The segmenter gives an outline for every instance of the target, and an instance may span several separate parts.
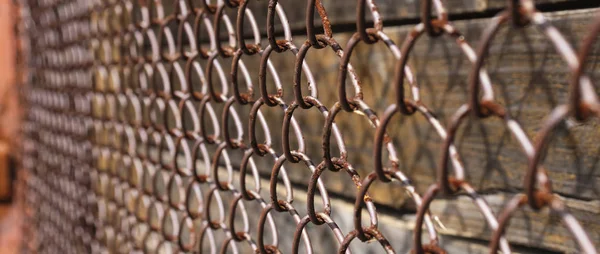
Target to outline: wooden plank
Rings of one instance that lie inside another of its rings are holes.
[[[513,247],[517,245],[541,248],[559,252],[576,253],[580,252],[574,238],[566,228],[559,217],[548,209],[543,209],[539,211],[534,211],[528,208],[523,208],[515,213],[505,235]],[[438,216],[445,228],[441,232],[446,235],[459,236],[469,239],[476,239],[489,240],[492,233],[483,216],[469,197],[462,196],[454,200],[435,200],[430,208],[432,213]],[[588,233],[592,242],[596,244],[596,248],[600,247],[600,225],[597,221],[600,214],[600,204],[599,200],[591,201],[584,201],[565,198],[565,203],[570,207],[570,211]],[[512,194],[498,193],[481,196],[488,202],[496,214],[500,213],[505,205],[513,196]]]
[[[528,27],[523,29],[503,28],[492,44],[486,64],[492,78],[497,99],[520,122],[529,138],[534,140],[544,117],[556,106],[567,101],[570,72],[549,41],[536,28]],[[600,243],[599,228],[600,173],[598,161],[598,120],[577,124],[571,120],[556,133],[543,165],[552,177],[555,192],[568,198],[567,204],[575,216],[586,229],[595,243]],[[459,130],[456,143],[467,170],[467,179],[481,193],[498,193],[484,196],[497,213],[510,196],[521,189],[527,163],[525,156],[502,122],[496,118],[484,119],[468,119]],[[467,99],[467,78],[471,65],[452,39],[446,37],[432,38],[422,37],[415,47],[408,63],[417,74],[423,102],[445,123]],[[435,180],[435,173],[439,160],[442,141],[423,117],[397,115],[388,130],[401,158],[400,169],[408,175],[421,194]],[[386,48],[380,44],[373,46],[361,45],[355,50],[352,60],[363,85],[366,102],[380,115],[389,104],[393,103],[392,73],[395,61]],[[573,253],[577,252],[575,243],[559,221],[546,211],[536,212],[527,209],[517,214],[509,230],[509,240],[517,244]],[[455,242],[469,244],[459,239],[487,240],[490,233],[481,217],[468,199],[434,201],[431,209],[448,229],[444,234],[460,238]],[[365,117],[356,114],[340,113],[336,120],[345,139],[350,161],[363,177],[372,171],[373,130]],[[337,100],[336,84],[338,61],[329,50],[321,51],[311,50],[306,58],[315,75],[320,99],[329,109]],[[575,48],[588,31],[588,26],[598,14],[598,9],[550,13],[546,15]],[[307,111],[299,109],[294,114],[303,130],[307,153],[316,165],[321,161],[321,138],[323,121],[315,108]],[[369,191],[376,202],[400,212],[410,212],[410,205],[400,185],[375,183]],[[357,189],[344,173],[325,172],[323,178],[329,192],[353,200]],[[275,55],[271,58],[283,81],[286,101],[292,101],[292,71],[295,61],[289,53],[282,56]],[[476,46],[483,30],[489,23],[489,18],[454,22],[455,26],[464,33],[465,39]],[[262,111],[268,119],[276,151],[281,151],[281,124],[283,117],[280,109],[268,109]],[[308,184],[310,173],[305,166],[286,163],[287,172],[295,186],[301,189]],[[385,29],[391,39],[400,45],[411,25]],[[594,80],[599,76],[597,68],[600,55],[598,46],[588,58]],[[273,164],[272,160],[256,158],[262,176],[268,177]],[[343,46],[352,33],[339,33],[334,36]],[[237,107],[245,124],[250,106]],[[240,154],[234,153],[231,157],[234,165],[239,165]],[[255,79],[258,65],[248,64]],[[222,104],[214,106],[218,112]]]
[[[503,29],[492,44],[488,64],[498,101],[507,107],[511,113],[522,125],[529,138],[533,140],[543,118],[556,106],[567,101],[567,86],[570,76],[565,64],[542,34],[530,27],[522,30]],[[517,190],[521,188],[527,165],[526,157],[501,120],[491,118],[482,120],[468,119],[459,130],[456,142],[466,168],[467,178],[478,190]],[[460,105],[467,101],[467,80],[470,64],[452,40],[445,37],[431,39],[424,37],[417,44],[411,54],[410,65],[415,71],[422,90],[421,95],[423,101],[439,118],[445,124]],[[596,163],[598,155],[596,120],[581,124],[572,124],[558,132],[549,150],[544,165],[552,178],[555,191],[566,196],[588,200],[600,198],[600,165]],[[395,117],[388,130],[401,160],[400,169],[408,175],[421,193],[434,181],[442,142],[431,126],[421,115]],[[388,105],[393,103],[393,90],[390,86],[394,63],[393,58],[383,45],[359,45],[352,59],[363,84],[366,103],[381,116]],[[374,130],[364,116],[342,112],[336,119],[349,153],[349,160],[363,177],[372,171],[373,160],[372,155]],[[320,100],[329,108],[337,101],[336,82],[338,61],[330,50],[322,51],[309,51],[307,61],[315,74]],[[299,109],[293,114],[302,126],[308,154],[317,165],[322,157],[321,141],[323,118],[316,109],[304,110]],[[555,12],[548,16],[570,42],[576,44],[585,35],[588,24],[598,10]],[[286,101],[292,101],[292,81],[293,57],[288,54],[272,57],[283,81]],[[355,188],[349,177],[328,172],[323,175],[331,191],[353,198]],[[383,184],[375,184],[372,192],[380,192],[389,198],[374,196],[378,202],[398,208],[404,204],[403,191]],[[264,108],[263,112],[268,119],[276,152],[281,150],[281,123],[284,117],[281,110]],[[456,27],[465,32],[465,38],[472,43],[477,42],[489,19],[455,22]],[[307,185],[309,173],[305,167],[285,164],[294,183]],[[410,26],[391,29],[388,33],[393,40],[400,44]],[[270,174],[272,159],[259,160],[260,170],[265,176]],[[242,106],[239,111],[245,123],[250,106]],[[339,42],[345,42],[351,34],[335,34]],[[589,59],[592,67],[599,60],[595,52]],[[256,74],[257,65],[250,65],[251,73]]]
[[[440,235],[440,246],[450,253],[489,253],[488,244],[491,233],[483,217],[468,197],[462,196],[455,199],[449,200],[439,199],[432,202],[431,211],[440,223],[436,227]],[[537,212],[529,209],[523,209],[516,213],[508,230],[507,236],[514,253],[555,253],[559,252],[574,253],[578,250],[569,233],[562,225],[560,219],[545,209]],[[409,253],[412,249],[413,230],[415,225],[415,215],[401,215],[378,210],[379,231],[388,239],[396,253]],[[600,202],[586,202],[570,199],[564,201],[571,207],[571,211],[588,231],[593,242],[600,243],[600,225],[596,223],[600,209]],[[337,242],[327,225],[316,226],[309,223],[307,227],[314,251],[318,253],[327,253],[339,247]],[[346,234],[354,229],[353,220],[353,203],[338,199],[331,199],[331,217],[342,232]],[[291,241],[295,228],[294,223],[290,222],[288,213],[271,212],[279,231],[280,243],[279,247],[282,252],[289,252],[291,248]],[[482,195],[488,202],[496,214],[513,195],[500,193]],[[254,214],[260,214],[262,208],[254,202],[243,202],[249,214],[248,219],[253,239],[255,239],[258,216],[250,216]],[[306,215],[306,194],[305,190],[295,188],[293,205],[301,217]],[[351,246],[353,252],[364,253],[379,253],[382,249],[375,241],[366,244],[356,240]],[[267,179],[261,179],[262,188],[261,195],[268,200],[268,192],[265,188],[270,184]],[[282,197],[286,195],[285,190],[281,187],[277,193]],[[424,231],[422,240],[427,243],[428,235]],[[235,180],[240,175],[234,173]],[[362,218],[368,218],[365,212]],[[238,216],[240,224],[243,221]],[[227,206],[224,211],[229,211]]]
[[[414,0],[374,0],[377,6],[385,25],[387,21],[393,23],[404,21],[417,20],[419,16],[422,1]],[[444,3],[450,15],[476,14],[480,14],[487,11],[497,11],[506,7],[507,0],[445,0]],[[323,4],[328,14],[329,20],[332,25],[356,24],[356,1],[352,0],[348,1],[337,1],[323,0]],[[284,9],[291,28],[300,33],[304,33],[305,23],[306,1],[278,1]],[[248,7],[254,15],[258,25],[261,29],[261,33],[266,34],[266,20],[268,8],[268,0],[262,0],[260,1],[250,1]],[[538,0],[535,5],[542,6],[549,6],[555,4],[585,4],[589,5],[590,3],[583,0]],[[237,14],[237,9],[226,9],[226,12],[234,21]],[[276,30],[279,34],[282,32],[278,17],[276,17]],[[166,13],[172,13],[174,5],[165,5],[165,9]],[[315,16],[315,24],[320,27],[321,21],[317,13]],[[371,15],[367,12],[366,17],[368,21],[372,21]],[[251,33],[248,28],[247,35],[250,37]],[[349,31],[346,29],[336,32],[344,32]]]

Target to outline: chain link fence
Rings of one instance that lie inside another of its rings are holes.
[[[395,253],[390,234],[381,233],[375,201],[383,193],[369,194],[374,182],[401,190],[416,210],[410,249],[417,253],[447,253],[440,243],[438,215],[428,211],[433,199],[469,196],[493,232],[489,237],[490,253],[511,253],[511,245],[503,235],[514,213],[522,207],[553,210],[564,223],[581,252],[596,253],[596,246],[576,217],[570,214],[562,199],[553,193],[551,179],[542,165],[545,149],[556,127],[571,118],[581,122],[599,116],[600,104],[590,77],[586,76],[584,64],[600,30],[600,19],[595,20],[578,52],[529,0],[509,1],[481,33],[477,48],[473,48],[449,18],[447,10],[453,8],[440,0],[421,0],[420,20],[401,41],[395,41],[386,33],[376,0],[357,0],[355,21],[356,33],[344,42],[338,41],[322,0],[289,1],[209,0],[44,0],[21,2],[25,30],[30,40],[30,80],[24,95],[29,107],[23,129],[25,136],[23,166],[28,172],[25,182],[28,222],[26,248],[44,253],[172,253],[176,252],[229,253],[364,252],[359,242],[382,246],[377,251]],[[572,77],[568,102],[551,110],[533,139],[496,98],[493,80],[484,67],[489,47],[500,27],[518,28],[536,26],[554,46]],[[507,128],[529,162],[521,190],[499,211],[494,211],[466,176],[462,155],[454,144],[459,127],[481,118],[498,118]],[[467,100],[455,110],[448,124],[443,123],[421,98],[422,92],[409,60],[414,47],[424,37],[454,41],[462,56],[470,62]],[[403,145],[388,128],[395,118],[424,118],[439,137],[442,156],[435,161],[435,180],[425,192],[418,192],[404,168],[398,151]],[[353,59],[354,48],[379,44],[389,49],[394,71],[389,73],[394,100],[383,109],[370,105],[373,99],[365,90],[357,69],[371,66],[370,58]],[[336,118],[351,113],[374,129],[369,139],[372,162],[355,166],[350,159],[365,152],[345,148],[347,140],[355,139],[351,125],[336,125]],[[336,210],[331,201],[340,196],[329,193],[336,179],[348,180],[354,204],[353,210]],[[305,60],[310,51],[331,52],[338,58],[318,60],[339,62],[339,69],[313,68]],[[285,12],[300,6],[305,14],[305,40],[292,38],[299,33],[290,26]],[[338,72],[336,81],[328,84],[318,83],[315,77],[325,72]],[[301,205],[295,202],[298,187],[292,176],[306,183]],[[341,228],[338,212],[352,219],[352,228]],[[326,247],[313,247],[316,237],[331,239]],[[335,101],[319,99],[324,91],[336,93]],[[307,130],[318,133],[319,140],[305,139]],[[286,55],[287,67],[280,64],[281,55]],[[292,79],[280,75],[284,67]],[[311,117],[297,115],[312,111]]]

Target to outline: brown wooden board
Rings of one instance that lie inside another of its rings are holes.
[[[488,241],[492,233],[481,213],[477,209],[469,197],[461,196],[455,199],[443,199],[435,200],[430,207],[432,215],[440,222],[435,224],[440,236],[440,247],[444,248],[448,253],[489,253]],[[514,253],[579,253],[576,244],[557,216],[546,209],[535,211],[525,208],[516,212],[507,231],[506,236],[511,244],[511,248]],[[413,231],[415,220],[414,215],[378,210],[379,230],[390,242],[396,253],[409,253],[413,247]],[[565,201],[571,209],[572,213],[588,231],[592,241],[596,243],[600,242],[600,225],[596,222],[600,211],[600,205],[598,201],[588,202],[566,198]],[[317,226],[310,224],[307,228],[315,252],[321,253],[337,249],[339,245],[327,225]],[[344,234],[354,229],[353,220],[353,203],[333,198],[331,202],[331,217]],[[289,214],[272,212],[276,223],[283,238],[279,247],[284,252],[291,249],[291,242],[283,239],[291,239],[295,229],[294,224],[289,222]],[[497,214],[513,195],[499,192],[499,193],[481,195]],[[300,216],[306,215],[306,191],[295,188],[293,204]],[[352,251],[362,253],[381,253],[381,247],[375,242],[364,244],[357,240],[351,245]],[[255,228],[258,222],[258,216],[248,216],[251,227],[251,234],[256,233]],[[253,202],[244,203],[250,211],[260,211],[261,207]],[[280,196],[286,196],[285,190],[282,188],[277,191]],[[422,236],[424,242],[428,242],[428,236],[425,231]],[[263,186],[268,186],[269,182],[263,178],[261,182]],[[268,196],[268,190],[263,190],[260,194]],[[234,179],[240,176],[234,173]],[[365,211],[363,218],[368,218]]]
[[[517,211],[512,219],[505,235],[512,246],[526,246],[532,248],[541,248],[550,251],[573,253],[580,253],[576,242],[570,233],[562,223],[560,217],[548,209],[543,209],[539,211],[534,211],[528,208],[524,208]],[[464,239],[490,240],[492,233],[483,216],[469,197],[462,196],[453,200],[437,200],[432,203],[431,212],[438,216],[445,228],[441,230],[443,235],[458,236]],[[584,201],[566,198],[564,200],[570,208],[570,212],[575,216],[586,231],[598,248],[600,241],[600,225],[597,218],[600,214],[600,202],[596,201]],[[497,215],[514,195],[499,192],[494,194],[482,195]]]
[[[537,29],[529,27],[524,29],[503,29],[492,44],[487,63],[497,98],[522,125],[527,135],[534,140],[543,118],[556,106],[567,101],[567,88],[570,76],[565,63],[555,52],[553,47]],[[468,180],[479,190],[495,190],[516,191],[521,188],[527,162],[525,156],[500,119],[469,119],[463,124],[455,141],[466,167]],[[452,39],[442,37],[430,39],[424,36],[417,43],[408,63],[417,74],[423,101],[445,124],[451,116],[467,99],[467,78],[471,65]],[[550,146],[544,165],[552,178],[555,192],[566,196],[587,200],[600,198],[599,177],[597,121],[593,120],[586,123],[570,122],[559,131]],[[398,151],[401,162],[400,169],[409,175],[421,193],[433,182],[440,158],[441,140],[422,115],[403,116],[397,115],[388,129]],[[386,107],[394,102],[392,86],[394,59],[385,46],[377,44],[373,46],[359,45],[355,51],[352,60],[363,85],[365,101],[381,116]],[[341,112],[336,119],[349,151],[349,160],[362,175],[372,171],[373,163],[372,153],[374,130],[363,116]],[[336,82],[339,62],[331,50],[310,50],[306,60],[315,74],[320,100],[329,108],[337,101]],[[573,45],[578,45],[597,10],[558,12],[547,15]],[[298,110],[294,115],[301,124],[309,156],[318,164],[322,155],[321,142],[324,120],[316,109]],[[281,55],[274,54],[271,59],[279,72],[283,84],[286,101],[292,101],[292,78],[294,63],[294,55],[288,53]],[[323,175],[331,190],[353,198],[354,186],[348,177],[328,172]],[[468,42],[476,44],[489,19],[454,22],[463,33]],[[265,108],[264,113],[268,119],[276,151],[281,145],[282,110]],[[388,194],[389,198],[375,196],[378,202],[394,206],[403,205],[402,190],[375,183],[374,188]],[[411,25],[385,29],[390,37],[399,45]],[[308,185],[308,169],[289,170],[294,183]],[[247,59],[253,78],[257,79],[258,58]],[[268,176],[273,161],[265,158],[261,172]],[[336,34],[335,38],[343,45],[351,34]],[[589,58],[592,68],[596,65],[598,48]],[[239,111],[244,119],[251,106],[242,106]],[[258,88],[255,83],[255,90],[258,97]],[[224,67],[230,63],[224,60]]]
[[[385,25],[404,24],[417,22],[419,18],[422,0],[374,0],[377,6]],[[445,0],[444,3],[450,16],[466,19],[491,15],[507,6],[507,0]],[[337,28],[336,32],[344,32],[355,29],[356,17],[356,0],[322,0],[323,4],[328,14],[330,23]],[[297,34],[305,34],[305,26],[306,1],[279,1],[285,11],[291,29]],[[558,10],[562,8],[568,8],[598,6],[599,4],[592,1],[582,0],[539,0],[535,2],[537,6],[545,10]],[[266,20],[269,0],[249,0],[248,9],[252,11],[262,34],[266,35]],[[276,14],[275,25],[275,30],[277,34],[282,34],[282,26]],[[237,9],[226,9],[225,13],[234,20],[237,15]],[[174,5],[164,4],[165,13],[173,13]],[[249,36],[253,35],[247,21],[244,35]],[[315,25],[320,29],[321,21],[317,13],[315,15]],[[371,15],[367,10],[366,19],[372,21]],[[223,29],[222,37],[226,36],[225,28]]]
[[[511,115],[520,122],[529,138],[534,140],[543,119],[554,107],[567,101],[570,72],[549,41],[535,28],[514,29],[508,26],[502,29],[493,43],[486,63],[492,79],[498,102],[507,107]],[[594,242],[600,242],[598,223],[600,212],[597,206],[600,195],[599,135],[596,120],[580,123],[569,120],[555,135],[543,164],[552,179],[555,192],[572,200],[568,203],[575,215],[590,233]],[[468,119],[459,130],[456,144],[467,169],[467,179],[480,193],[498,193],[485,196],[495,209],[499,209],[511,195],[521,190],[527,164],[525,156],[500,119]],[[447,37],[431,38],[424,36],[417,42],[408,62],[417,75],[423,101],[445,124],[456,110],[467,101],[467,78],[471,65],[459,50],[454,40]],[[439,163],[442,141],[422,115],[404,116],[396,115],[388,130],[401,160],[400,169],[407,174],[421,194],[435,181],[435,170]],[[394,101],[392,86],[394,59],[384,45],[359,45],[351,59],[363,84],[365,100],[379,115]],[[511,242],[560,251],[576,252],[575,244],[556,218],[548,217],[547,212],[538,213],[529,210],[518,214],[509,231]],[[349,160],[363,177],[372,171],[373,165],[372,151],[374,130],[363,116],[343,112],[336,118],[349,152]],[[449,230],[448,235],[484,240],[489,238],[489,229],[469,201],[460,199],[452,201],[436,201],[432,208]],[[320,99],[329,109],[337,100],[336,83],[339,61],[330,50],[310,50],[306,60],[316,77]],[[587,27],[598,13],[597,9],[548,13],[547,16],[575,48],[587,32]],[[303,130],[307,153],[316,163],[320,163],[323,118],[316,109],[299,110],[294,113]],[[403,214],[415,211],[400,184],[375,183],[370,190],[371,195],[384,211]],[[329,192],[353,202],[357,188],[346,174],[325,172],[322,177]],[[292,73],[295,57],[287,53],[282,55],[274,54],[271,59],[279,72],[284,86],[285,101],[292,101]],[[489,24],[490,18],[453,22],[469,43],[476,46],[483,29]],[[282,110],[265,108],[263,112],[269,121],[275,150],[281,151],[281,134]],[[306,188],[311,172],[304,166],[286,163],[287,172],[296,188]],[[401,44],[411,25],[396,27],[386,27],[386,32],[397,44]],[[271,158],[256,158],[260,173],[268,178],[274,161]],[[597,69],[600,47],[595,48],[589,58],[590,72],[595,81],[599,75]],[[257,77],[257,58],[246,60],[255,82]],[[333,36],[344,46],[351,33],[340,33]],[[250,106],[243,106],[238,108],[245,124]],[[234,165],[238,165],[242,154],[230,154]],[[303,42],[303,38],[298,37],[295,41]],[[255,85],[256,97],[259,88]],[[459,211],[457,207],[466,207]]]

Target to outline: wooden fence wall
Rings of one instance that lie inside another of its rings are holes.
[[[503,28],[492,44],[486,66],[491,76],[498,99],[523,126],[528,136],[534,140],[544,117],[557,105],[567,102],[570,71],[551,43],[534,26],[521,29]],[[596,244],[600,248],[600,135],[597,119],[584,123],[567,122],[553,139],[543,164],[552,179],[555,192],[562,197]],[[459,130],[456,145],[466,165],[467,178],[498,213],[508,200],[521,190],[527,166],[527,159],[500,119],[481,119],[470,119]],[[434,38],[423,36],[412,51],[409,64],[417,74],[423,100],[445,124],[458,107],[467,102],[467,78],[471,65],[452,38],[445,36]],[[423,117],[397,115],[390,127],[401,161],[400,169],[407,173],[421,194],[435,181],[435,170],[439,162],[442,141]],[[442,224],[442,246],[453,253],[487,253],[487,245],[491,232],[483,217],[467,196],[453,199],[436,199],[431,208]],[[557,217],[546,210],[538,211],[523,208],[514,218],[506,235],[517,251],[525,253],[577,252],[576,243]],[[361,45],[355,50],[352,61],[364,87],[365,101],[381,115],[387,105],[393,103],[392,74],[395,60],[383,43],[373,46]],[[380,212],[385,215],[382,231],[399,242],[392,242],[398,252],[410,250],[411,230],[415,209],[402,189],[376,183],[371,192]],[[598,1],[544,0],[535,3],[574,47],[578,47],[590,24],[600,13]],[[452,22],[464,35],[466,41],[476,48],[483,30],[495,14],[506,6],[505,0],[447,0],[446,4]],[[336,119],[352,156],[348,159],[362,175],[372,172],[372,153],[374,129],[358,114],[341,113]],[[385,31],[397,44],[401,44],[409,31],[418,21],[419,0],[376,0],[384,19]],[[309,51],[307,63],[315,71],[320,101],[330,108],[337,99],[336,83],[339,60],[331,50]],[[324,2],[334,29],[334,36],[343,47],[355,31],[355,1],[328,1]],[[345,221],[351,229],[352,204],[356,190],[350,179],[326,173],[323,177],[330,192],[337,200],[334,204],[340,221]],[[324,121],[317,110],[293,114],[301,124],[309,155],[314,158],[321,157],[321,138]],[[304,42],[304,1],[290,2],[280,1],[287,12],[297,42]],[[292,85],[294,57],[290,54],[271,57],[285,85]],[[298,192],[296,197],[303,197],[309,178],[305,169],[295,170],[291,164],[289,174]],[[588,72],[596,81],[599,76],[600,44],[589,57]],[[280,145],[281,122],[271,121],[270,125],[276,146]],[[267,112],[267,119],[284,119],[280,111]],[[259,167],[267,180],[271,167]],[[257,12],[256,17],[264,17],[265,13]],[[258,63],[258,57],[246,61]],[[256,71],[258,64],[248,64]],[[291,91],[284,96],[292,98]]]

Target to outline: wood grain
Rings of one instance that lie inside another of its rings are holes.
[[[545,116],[556,106],[567,101],[567,88],[571,73],[549,42],[536,28],[513,29],[503,28],[492,44],[486,63],[492,79],[497,99],[523,127],[529,138],[534,140]],[[582,123],[568,120],[556,133],[543,163],[552,179],[555,193],[569,198],[568,205],[596,243],[600,243],[598,220],[600,216],[600,180],[598,120]],[[501,120],[489,118],[485,119],[467,119],[459,129],[456,144],[466,167],[468,180],[481,193],[495,193],[484,196],[497,213],[508,197],[521,190],[527,164],[526,157]],[[417,75],[423,101],[445,124],[456,110],[467,101],[467,78],[471,65],[452,39],[447,37],[431,38],[424,36],[417,43],[410,57],[409,64]],[[408,175],[420,194],[435,181],[435,170],[439,163],[442,141],[423,116],[396,116],[388,129],[401,160],[400,169]],[[352,61],[362,82],[366,102],[380,115],[394,101],[391,83],[394,61],[385,46],[378,44],[373,46],[361,45],[354,52]],[[510,242],[557,251],[578,252],[573,240],[557,219],[546,212],[526,211],[517,215],[509,230]],[[468,199],[435,201],[432,210],[448,228],[447,235],[476,240],[489,240],[489,229]],[[372,171],[373,159],[372,154],[374,130],[364,116],[341,112],[336,121],[345,139],[351,163],[363,177]],[[307,57],[307,62],[315,74],[320,100],[329,108],[337,101],[336,84],[338,60],[330,50],[311,50]],[[587,26],[598,13],[597,9],[550,13],[546,15],[573,46],[577,47],[587,31]],[[307,147],[306,151],[316,164],[321,161],[321,141],[323,118],[316,109],[299,110],[293,114],[301,125]],[[400,185],[375,183],[369,191],[376,202],[388,208],[383,210],[403,213],[415,211]],[[348,176],[342,173],[325,172],[322,177],[330,193],[353,200],[357,189]],[[294,62],[292,54],[274,55],[271,59],[279,71],[284,87],[286,101],[292,101],[292,73]],[[469,43],[476,47],[483,29],[489,24],[489,18],[453,22]],[[263,112],[268,119],[275,149],[281,151],[281,134],[282,110],[264,108]],[[305,188],[311,172],[304,165],[285,163],[285,167],[296,188]],[[412,25],[386,28],[386,32],[399,45]],[[273,161],[267,158],[255,158],[262,176],[269,177]],[[589,57],[590,74],[597,79],[598,46]],[[343,46],[351,34],[340,33],[334,36]],[[241,154],[233,153],[231,157],[234,164],[241,159]],[[258,68],[257,64],[248,64],[254,76]],[[249,106],[238,107],[238,112],[248,112]],[[243,123],[247,120],[246,113],[241,113]]]
[[[544,118],[554,107],[567,102],[570,71],[553,46],[538,29],[531,27],[518,29],[507,26],[501,30],[492,43],[485,65],[493,81],[496,98],[521,125],[530,139],[535,140]],[[598,120],[579,123],[569,119],[556,133],[543,163],[553,182],[554,191],[566,199],[568,206],[596,244],[600,243],[600,156]],[[509,197],[522,190],[527,164],[525,155],[502,121],[494,118],[482,119],[469,118],[460,127],[455,143],[465,164],[468,181],[483,195],[495,212],[499,212]],[[410,54],[409,64],[417,76],[423,102],[445,125],[456,110],[467,101],[467,80],[471,65],[453,39],[446,37],[430,38],[422,36]],[[387,130],[399,154],[401,170],[407,174],[420,194],[435,181],[442,143],[432,126],[421,115],[407,116],[396,115]],[[365,102],[381,116],[387,106],[394,102],[392,83],[395,60],[386,47],[380,43],[375,45],[360,45],[356,48],[351,61],[355,66],[364,90]],[[516,215],[508,232],[509,241],[518,245],[562,252],[577,253],[577,248],[572,238],[557,218],[546,211],[537,212],[525,209]],[[480,214],[468,198],[461,197],[454,199],[442,199],[433,203],[432,211],[448,229],[442,232],[452,241],[463,247],[472,243],[489,239],[490,232]],[[373,138],[375,131],[364,116],[342,112],[336,119],[349,153],[349,161],[363,178],[373,170]],[[337,101],[336,83],[339,60],[330,50],[310,50],[306,60],[314,73],[321,102],[329,108]],[[598,9],[545,13],[548,18],[576,49],[588,31],[588,26],[598,14]],[[306,144],[306,152],[316,165],[321,161],[322,149],[323,118],[316,109],[298,110],[294,114],[301,126]],[[398,184],[374,183],[369,192],[385,213],[414,213],[414,206],[409,202],[402,187]],[[322,177],[329,193],[352,202],[356,194],[356,187],[348,176],[342,173],[325,172]],[[294,58],[290,53],[271,57],[283,83],[285,100],[291,103]],[[453,21],[470,44],[476,47],[490,18]],[[274,149],[281,152],[281,124],[283,120],[283,110],[263,108],[272,136]],[[337,4],[347,1],[324,1],[333,21],[339,24],[354,22],[352,3],[345,7]],[[296,191],[307,187],[311,172],[304,165],[285,163],[286,169]],[[504,7],[504,1],[461,1],[462,5],[452,5],[451,14],[462,9],[465,13]],[[414,18],[418,4],[396,5],[401,8],[385,8],[393,1],[377,1],[385,16],[390,15],[399,19]],[[399,46],[413,25],[386,27],[385,31]],[[600,46],[596,46],[588,58],[589,72],[595,81],[600,77],[597,65],[600,59]],[[302,27],[304,8],[285,8],[293,27]],[[253,78],[256,97],[259,90],[257,85],[258,57],[244,57]],[[273,159],[255,157],[260,173],[268,179],[273,163]],[[251,106],[236,106],[247,134],[247,116]],[[334,34],[338,42],[344,47],[352,32]],[[234,165],[239,165],[242,153],[232,152],[230,157]],[[485,253],[481,244],[475,244],[476,253]],[[299,35],[295,40],[298,46],[305,40]],[[222,60],[226,72],[231,60]],[[219,116],[223,106],[217,104],[215,108]],[[395,219],[403,220],[407,217],[393,214]],[[274,87],[268,76],[268,87]],[[213,154],[215,147],[209,147],[209,152]],[[262,17],[257,10],[255,16]]]
[[[492,232],[481,214],[475,207],[471,199],[465,196],[461,196],[455,199],[439,199],[434,201],[430,207],[432,214],[438,218],[440,223],[436,227],[440,235],[440,246],[450,253],[489,253],[488,242]],[[576,244],[557,216],[546,209],[535,211],[525,208],[516,212],[507,231],[506,235],[511,244],[511,248],[514,253],[579,253]],[[413,229],[415,225],[415,215],[401,214],[378,210],[379,229],[392,245],[396,253],[409,253],[412,249]],[[600,225],[596,222],[600,211],[600,201],[587,202],[568,198],[563,200],[571,207],[571,211],[589,233],[592,242],[600,242]],[[315,253],[331,252],[332,249],[337,249],[339,245],[327,225],[315,226],[310,224],[307,228]],[[354,229],[353,220],[353,203],[333,198],[331,202],[331,216],[342,232],[346,234]],[[284,252],[288,252],[291,248],[291,236],[296,228],[289,220],[289,214],[272,212],[281,237],[279,248]],[[496,215],[513,195],[503,193],[481,195],[489,203]],[[357,240],[350,245],[353,252],[364,253],[381,253],[381,247],[375,242],[365,244]],[[301,217],[306,215],[306,192],[295,188],[293,205]],[[254,202],[243,202],[250,214],[258,214],[263,209]],[[255,237],[258,216],[248,216],[252,236]],[[277,190],[280,196],[285,196],[286,192],[282,188]],[[423,232],[423,242],[428,242],[428,234]],[[263,186],[268,186],[268,180],[264,179],[260,181]],[[269,195],[266,189],[261,192],[264,198]],[[317,199],[317,209],[320,210],[320,201]],[[240,176],[234,173],[234,179]],[[366,212],[362,218],[367,218]]]
[[[534,211],[528,208],[522,208],[515,213],[505,234],[512,246],[526,246],[532,248],[541,248],[551,251],[571,253],[579,253],[577,244],[572,236],[562,223],[560,217],[548,209],[543,209],[539,211]],[[492,233],[484,218],[470,198],[465,196],[452,200],[437,200],[432,203],[431,209],[432,213],[437,215],[445,228],[441,230],[442,234],[462,237],[466,239],[472,239],[489,240]],[[597,222],[600,211],[600,201],[584,201],[567,198],[563,200],[570,206],[570,212],[578,219],[580,224],[586,229],[591,240],[598,248],[600,241],[600,226]],[[483,197],[498,215],[504,206],[514,195],[499,192],[499,193],[483,195]]]
[[[533,141],[543,119],[554,107],[567,101],[567,86],[570,76],[568,69],[551,45],[535,28],[530,27],[523,29],[503,29],[492,44],[486,66],[492,78],[498,102],[505,105],[513,117],[520,122],[529,138]],[[490,118],[486,119],[467,119],[459,129],[456,142],[467,171],[467,179],[479,190],[498,190],[515,191],[521,188],[527,164],[526,157],[501,120]],[[467,78],[471,65],[453,40],[443,37],[430,39],[425,36],[419,40],[410,57],[410,64],[417,76],[423,101],[444,125],[456,110],[467,101]],[[597,122],[593,120],[586,123],[575,123],[571,120],[557,132],[548,151],[544,164],[553,180],[555,191],[562,195],[587,200],[600,198],[599,179]],[[401,161],[400,169],[408,174],[421,192],[433,182],[440,158],[441,140],[423,116],[397,116],[393,120],[388,129]],[[394,101],[391,83],[394,59],[383,45],[360,45],[355,51],[352,59],[362,83],[366,103],[380,115]],[[342,112],[335,120],[345,138],[350,163],[363,175],[372,171],[373,160],[372,155],[374,129],[364,116]],[[330,107],[337,101],[336,85],[338,61],[330,50],[311,50],[306,59],[315,75],[320,99],[325,106]],[[555,12],[548,17],[574,46],[585,34],[588,23],[596,14],[597,10]],[[294,115],[301,124],[307,146],[306,152],[318,164],[322,155],[321,142],[324,120],[316,109],[295,111]],[[272,60],[280,73],[286,101],[292,101],[291,83],[294,60],[291,54],[273,56]],[[476,45],[482,30],[489,23],[488,19],[455,22],[456,27],[464,32],[467,41]],[[276,150],[280,152],[282,110],[264,108]],[[327,173],[324,176],[332,190],[351,197],[354,193],[350,179]],[[290,175],[295,183],[307,185],[307,168],[296,169],[291,164]],[[411,26],[389,28],[388,35],[399,44]],[[398,207],[404,202],[395,195],[377,201]],[[402,191],[375,184],[374,190],[381,188],[382,193],[397,193],[401,196]],[[260,171],[268,175],[273,161],[265,159]],[[351,34],[336,34],[335,38],[343,44]],[[596,66],[598,50],[594,50],[590,66]],[[238,112],[248,112],[251,106],[242,106]],[[249,65],[254,76],[257,72],[257,65]]]
[[[413,23],[418,20],[422,1],[418,0],[374,0],[377,6],[385,25]],[[485,12],[496,12],[506,7],[508,1],[504,0],[445,0],[444,3],[450,16],[473,15],[481,15]],[[347,32],[348,29],[355,30],[356,14],[356,9],[357,1],[353,0],[341,1],[323,0],[322,2],[328,14],[329,20],[333,26],[338,26],[351,25],[347,27],[339,28],[335,32]],[[281,0],[277,2],[284,8],[291,29],[297,34],[305,34],[305,26],[306,1],[283,1]],[[249,0],[248,7],[252,12],[256,20],[262,34],[266,34],[266,20],[269,0],[261,0],[255,1]],[[551,5],[564,4],[594,5],[586,0],[535,0],[536,6],[542,6],[554,9]],[[277,34],[282,34],[282,27],[278,16],[276,16],[275,23],[275,30]],[[226,9],[225,13],[231,17],[234,22],[237,15],[237,9]],[[164,5],[165,13],[173,13],[174,5]],[[317,14],[315,14],[315,24],[319,29],[321,26],[321,20]],[[250,27],[246,21],[245,36],[251,36]],[[372,21],[372,15],[367,11],[366,18],[368,22]],[[226,36],[225,30],[223,31],[222,36]]]

